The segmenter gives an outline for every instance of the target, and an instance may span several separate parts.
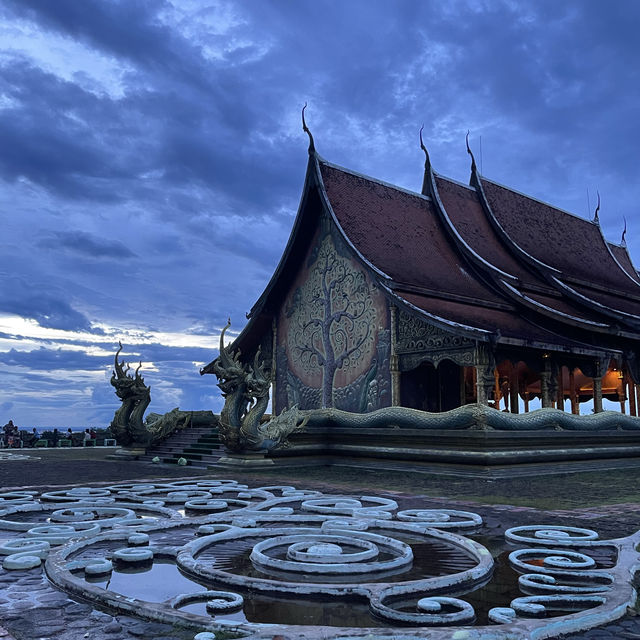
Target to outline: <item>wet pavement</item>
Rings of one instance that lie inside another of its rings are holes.
[[[625,498],[634,497],[636,479],[640,473],[634,470],[612,472],[608,480],[604,472],[579,477],[552,475],[546,478],[488,481],[450,477],[395,478],[393,473],[373,475],[356,470],[276,470],[267,472],[235,473],[226,470],[218,472],[154,465],[148,463],[107,460],[105,451],[77,452],[33,452],[33,458],[23,459],[31,451],[19,451],[21,458],[0,460],[0,485],[5,489],[28,486],[41,491],[45,488],[77,484],[88,486],[127,481],[221,478],[235,479],[251,486],[270,484],[293,484],[299,488],[317,489],[330,493],[392,497],[401,509],[424,508],[450,508],[477,512],[484,518],[483,537],[499,539],[508,527],[529,524],[543,524],[585,527],[596,530],[602,539],[626,536],[640,529],[640,501],[620,502]],[[152,623],[121,615],[114,616],[72,599],[51,586],[42,571],[6,571],[0,568],[0,640],[22,639],[71,640],[86,638],[102,640],[121,640],[135,638],[153,638],[191,640],[196,632],[157,623]],[[640,638],[640,617],[631,612],[627,616],[613,624],[563,637],[572,638]],[[559,504],[563,508],[537,508],[523,503]],[[495,504],[482,503],[482,493],[491,499]],[[544,495],[540,495],[539,486],[545,486]],[[580,501],[589,506],[573,506]],[[581,486],[583,495],[575,495]]]

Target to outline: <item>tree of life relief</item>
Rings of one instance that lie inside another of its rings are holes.
[[[326,233],[310,260],[311,264],[306,281],[296,289],[286,312],[288,319],[288,341],[290,353],[294,360],[293,367],[307,374],[309,378],[321,379],[322,407],[333,407],[333,388],[345,386],[359,375],[369,366],[374,355],[377,325],[377,310],[372,298],[373,291],[364,272],[355,269],[352,261],[338,254],[330,233]]]

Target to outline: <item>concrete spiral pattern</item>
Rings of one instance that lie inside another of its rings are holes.
[[[349,536],[334,534],[310,534],[277,536],[257,543],[253,548],[250,558],[254,566],[264,571],[275,570],[317,575],[323,574],[346,575],[364,574],[373,575],[379,572],[393,570],[410,565],[413,559],[413,554],[410,546],[397,540],[379,535],[361,532],[350,532]],[[279,549],[283,552],[283,557],[275,557],[269,554]],[[378,559],[383,552],[390,557],[385,560]]]
[[[592,530],[583,528],[564,526],[532,525],[524,525],[526,526],[513,527],[506,530],[505,535],[506,539],[512,542],[519,543],[548,545],[552,544],[556,546],[591,546],[598,543],[598,533]]]
[[[581,610],[598,622],[625,609],[632,597],[633,587],[618,588],[622,572],[617,566],[604,571],[590,555],[590,549],[610,544],[637,563],[640,534],[621,541],[601,541],[592,529],[539,525],[512,528],[505,533],[508,543],[519,546],[508,558],[518,574],[522,595],[488,612],[494,627],[472,626],[476,614],[464,596],[489,580],[494,566],[490,552],[469,533],[482,527],[482,518],[470,512],[451,509],[399,509],[396,501],[387,497],[328,495],[284,485],[269,485],[253,488],[230,479],[127,483],[49,491],[41,495],[24,491],[0,494],[0,529],[13,538],[0,546],[3,568],[36,571],[44,559],[46,572],[54,585],[103,609],[191,627],[207,633],[232,627],[242,634],[271,633],[275,627],[248,622],[253,598],[332,602],[348,607],[355,602],[363,604],[363,615],[387,628],[374,631],[382,638],[424,637],[477,639],[489,633],[501,638],[543,637],[552,624],[573,632],[580,628]],[[148,601],[103,587],[121,572],[142,574],[166,563],[205,587],[156,601]],[[423,559],[440,548],[445,557],[455,558],[445,571],[424,572]],[[321,629],[326,638],[365,637],[374,633],[373,627],[334,632],[328,626]],[[305,636],[305,629],[289,627],[289,635]],[[438,627],[451,627],[450,632],[439,634]]]

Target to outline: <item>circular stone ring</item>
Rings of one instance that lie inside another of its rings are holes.
[[[351,536],[319,534],[286,535],[268,539],[256,544],[253,548],[250,558],[254,566],[264,569],[319,574],[337,574],[341,575],[372,573],[405,567],[413,561],[413,554],[410,546],[400,541],[375,534],[363,533]],[[281,559],[265,553],[279,547],[287,547],[287,559]],[[362,562],[363,558],[377,557],[380,550],[392,556],[389,560],[369,562]],[[352,553],[344,553],[344,546],[356,547],[361,550]],[[376,551],[375,556],[371,556],[372,550]],[[294,558],[309,558],[299,561]]]

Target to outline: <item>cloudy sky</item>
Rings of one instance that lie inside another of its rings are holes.
[[[320,153],[330,161],[413,190],[421,189],[423,159],[417,136],[421,123],[436,171],[465,182],[470,172],[463,139],[467,129],[484,175],[585,217],[592,216],[598,190],[602,199],[600,219],[607,238],[619,242],[626,215],[631,256],[640,263],[638,158],[640,89],[640,3],[635,0],[446,0],[54,0],[0,0],[0,425],[12,417],[19,426],[105,426],[119,404],[108,382],[117,341],[124,341],[126,361],[142,361],[145,378],[152,388],[151,410],[222,408],[213,376],[199,376],[198,368],[215,357],[219,332],[229,314],[237,331],[271,275],[291,230],[304,176],[308,141],[300,126],[300,108],[308,101],[307,117]]]

